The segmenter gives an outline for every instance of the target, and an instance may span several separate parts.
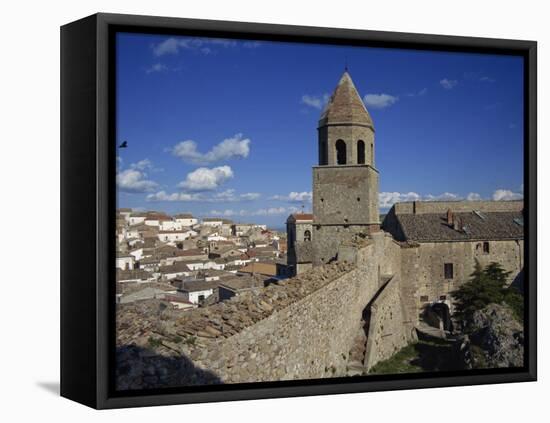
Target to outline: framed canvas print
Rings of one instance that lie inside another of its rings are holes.
[[[61,395],[96,408],[105,408],[526,381],[536,380],[536,42],[104,14],[96,14],[61,28],[62,277],[61,282]]]

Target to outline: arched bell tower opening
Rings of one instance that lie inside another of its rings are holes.
[[[359,140],[357,143],[357,163],[360,164],[365,164],[365,144],[363,140]]]
[[[319,165],[313,168],[313,224],[315,236],[312,237],[313,251],[313,265],[319,265],[325,263],[336,257],[339,245],[359,233],[368,234],[379,230],[380,226],[378,202],[378,172],[374,167],[374,127],[372,119],[363,102],[347,70],[342,76],[330,99],[321,115],[318,126]]]
[[[337,164],[340,165],[345,165],[347,161],[347,152],[346,143],[342,140],[337,140],[335,145],[336,151]]]

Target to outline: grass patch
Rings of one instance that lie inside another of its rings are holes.
[[[411,373],[421,372],[423,370],[418,366],[411,363],[417,358],[418,354],[415,349],[416,343],[415,344],[411,344],[403,348],[388,359],[377,363],[369,372],[369,374],[388,374]]]
[[[392,374],[415,373],[430,371],[461,370],[462,364],[458,359],[453,352],[452,345],[450,341],[434,338],[428,339],[422,339],[403,348],[388,359],[377,363],[369,372],[369,374]]]

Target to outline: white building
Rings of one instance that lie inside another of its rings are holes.
[[[176,222],[180,224],[185,227],[190,227],[195,225],[198,224],[198,219],[194,218],[191,214],[177,214],[179,215],[174,216]]]
[[[207,236],[207,241],[226,241],[227,239],[228,238],[222,235],[218,232],[213,232]]]
[[[195,304],[199,304],[207,298],[214,293],[214,291],[217,287],[218,283],[213,281],[186,281],[180,289],[189,302]]]
[[[202,223],[203,226],[216,227],[220,227],[223,225],[224,221],[224,219],[218,218],[203,218]]]
[[[185,263],[191,271],[201,270],[208,269],[224,270],[226,264],[222,263],[216,263],[215,261],[211,260],[195,260],[193,261],[188,261]]]
[[[143,257],[143,248],[137,248],[139,249],[132,250],[129,254],[133,256],[135,261],[138,261],[142,259]]]
[[[196,236],[196,232],[188,230],[182,231],[170,230],[168,231],[159,231],[157,235],[159,240],[163,242],[173,242],[182,241],[189,238],[195,234]]]
[[[135,262],[135,258],[133,255],[127,254],[118,253],[116,257],[116,266],[118,269],[125,270],[130,270],[134,269]]]
[[[184,227],[180,222],[173,220],[163,220],[158,223],[160,223],[159,228],[162,231],[182,231],[183,227]]]
[[[143,213],[133,213],[128,217],[128,221],[131,226],[140,224],[144,222],[146,218],[146,215]]]

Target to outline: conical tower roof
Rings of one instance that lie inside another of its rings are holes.
[[[341,123],[352,123],[373,126],[373,121],[364,104],[347,70],[343,74],[338,84],[325,108],[322,113],[319,122],[320,127],[328,124]]]

